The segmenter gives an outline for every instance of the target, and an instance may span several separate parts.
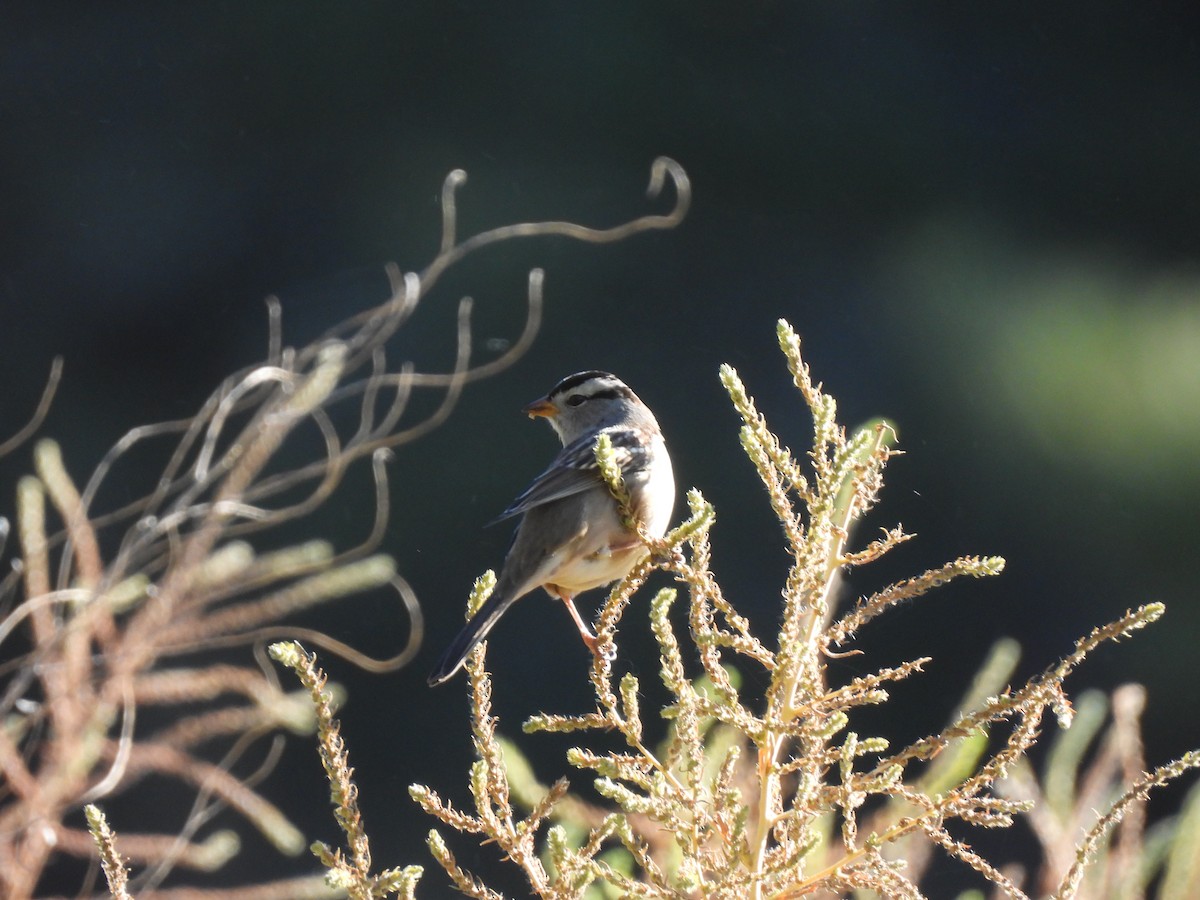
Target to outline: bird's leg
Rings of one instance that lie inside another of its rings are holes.
[[[585,644],[594,655],[598,653],[598,640],[590,627],[586,624],[570,596],[561,596],[560,598],[574,621]]]
[[[597,657],[608,658],[614,654],[611,650],[606,654],[601,652],[598,639],[591,629],[586,623],[579,612],[573,601],[573,596],[557,586],[547,586],[548,590],[563,602],[576,625],[583,641],[592,654]]]

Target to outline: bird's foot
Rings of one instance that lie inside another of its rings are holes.
[[[616,659],[617,655],[615,644],[611,641],[602,643],[590,630],[580,632],[584,642],[594,657],[611,663]]]
[[[585,645],[595,657],[611,662],[616,658],[616,652],[614,644],[610,641],[601,646],[601,642],[584,620],[576,608],[572,597],[560,593],[560,597],[575,623]]]

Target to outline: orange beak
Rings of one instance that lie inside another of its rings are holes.
[[[529,404],[523,408],[523,412],[531,418],[542,417],[552,418],[558,414],[556,407],[546,399],[540,399]]]

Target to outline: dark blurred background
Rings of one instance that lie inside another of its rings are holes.
[[[617,371],[657,411],[673,451],[680,487],[699,486],[718,507],[715,566],[730,596],[769,633],[782,580],[782,546],[715,374],[721,361],[734,364],[788,443],[803,448],[809,424],[774,344],[774,321],[786,316],[803,336],[808,360],[851,424],[882,414],[898,424],[903,449],[870,527],[900,523],[921,536],[881,564],[853,573],[849,590],[861,594],[960,554],[1003,554],[1009,567],[998,580],[954,584],[877,622],[863,634],[869,657],[841,662],[845,673],[931,654],[929,672],[897,691],[899,741],[940,726],[995,638],[1019,637],[1025,676],[1055,661],[1087,630],[1146,600],[1167,603],[1164,623],[1094,656],[1072,685],[1147,684],[1147,760],[1154,766],[1200,744],[1195,700],[1200,466],[1200,31],[1195,3],[850,4],[652,0],[607,3],[291,2],[5,4],[0,16],[0,434],[27,418],[55,353],[66,356],[65,380],[47,425],[80,478],[127,428],[192,413],[223,376],[265,354],[265,294],[282,297],[286,340],[297,345],[385,296],[384,262],[419,270],[437,250],[441,178],[456,166],[471,174],[459,202],[464,233],[531,218],[568,218],[602,227],[660,208],[642,196],[651,159],[670,154],[691,174],[696,202],[681,228],[601,248],[554,240],[504,244],[473,259],[441,284],[396,348],[445,369],[457,297],[475,296],[481,360],[520,333],[527,268],[546,267],[546,323],[533,350],[514,369],[471,388],[448,425],[397,454],[388,547],[424,602],[428,642],[414,668],[371,679],[330,660],[331,674],[352,690],[343,717],[379,865],[424,861],[427,821],[408,801],[407,784],[421,780],[464,806],[469,761],[463,682],[430,691],[424,676],[458,625],[471,579],[503,558],[507,528],[482,528],[550,458],[556,443],[518,410],[568,372],[595,367]],[[490,643],[503,731],[513,735],[529,713],[584,709],[586,655],[562,609],[532,596],[510,612]],[[267,790],[316,837],[335,838],[312,746],[297,740]],[[395,651],[406,631],[389,599],[348,602],[326,626],[378,656]],[[354,496],[330,504],[321,531],[345,547],[367,532],[371,512]],[[545,782],[566,770],[560,742],[527,740]],[[649,682],[649,637],[631,624],[628,651]],[[495,872],[495,850],[462,847],[461,864]],[[26,450],[3,462],[4,511]],[[312,868],[263,856],[250,876]],[[1154,802],[1155,815],[1170,813],[1184,793],[1177,787]],[[113,814],[118,832],[140,816],[128,805]]]

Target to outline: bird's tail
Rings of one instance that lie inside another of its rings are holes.
[[[442,655],[433,671],[428,678],[428,685],[436,686],[450,679],[463,665],[467,656],[488,634],[503,613],[517,598],[509,591],[503,590],[498,587],[457,635]]]

